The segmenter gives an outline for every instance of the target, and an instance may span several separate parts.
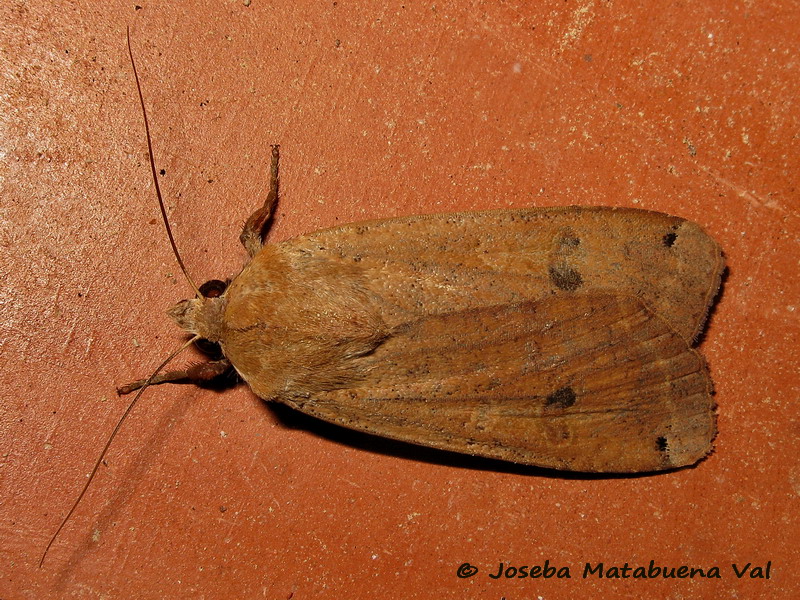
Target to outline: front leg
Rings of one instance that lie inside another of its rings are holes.
[[[203,363],[192,364],[183,369],[166,372],[157,375],[150,381],[150,385],[165,383],[175,383],[182,382],[199,384],[206,383],[224,374],[233,368],[229,360],[223,359],[216,361],[210,361]],[[144,386],[148,379],[141,379],[117,388],[117,393],[121,395],[130,393]]]
[[[278,175],[279,145],[273,145],[271,155],[270,188],[263,206],[256,210],[248,219],[240,236],[240,240],[252,258],[261,248],[268,231],[278,198]]]

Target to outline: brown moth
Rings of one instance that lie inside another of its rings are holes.
[[[711,384],[703,358],[689,346],[700,329],[718,286],[723,260],[718,246],[696,224],[662,214],[628,209],[573,207],[422,216],[346,225],[261,247],[259,231],[247,225],[242,235],[252,259],[219,296],[184,300],[168,312],[184,330],[220,345],[224,358],[191,371],[170,372],[152,382],[202,378],[233,367],[260,398],[283,403],[323,420],[381,436],[442,449],[558,469],[594,472],[656,471],[693,464],[708,453],[716,430]],[[261,222],[274,208],[274,194],[248,223]]]
[[[725,260],[719,247],[698,225],[683,219],[642,209],[568,207],[416,216],[340,226],[268,245],[263,244],[278,198],[278,148],[273,146],[270,191],[263,206],[250,216],[240,237],[251,259],[229,284],[214,280],[200,287],[195,298],[178,303],[168,314],[186,331],[220,347],[222,358],[158,375],[166,360],[150,378],[120,387],[122,393],[170,381],[206,381],[234,370],[264,400],[282,403],[319,419],[376,435],[445,450],[568,471],[616,473],[652,472],[692,465],[708,454],[716,431],[712,386],[703,357],[692,348],[719,287]],[[173,247],[156,173],[144,103],[131,53],[143,114],[154,183]],[[49,545],[76,507],[137,395],[114,430],[78,499]]]

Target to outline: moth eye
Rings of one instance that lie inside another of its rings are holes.
[[[212,360],[221,360],[224,356],[221,348],[219,344],[205,339],[200,339],[195,342],[195,346]]]
[[[209,280],[200,286],[199,290],[202,295],[207,298],[213,298],[220,297],[224,292],[227,287],[228,283],[220,280]]]

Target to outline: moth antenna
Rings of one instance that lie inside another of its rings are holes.
[[[51,538],[44,551],[39,563],[39,568],[41,568],[49,550],[67,522],[74,512],[87,491],[99,468],[112,442],[116,436],[125,420],[134,407],[144,391],[160,371],[181,352],[199,339],[199,335],[194,337],[182,345],[177,350],[173,351],[147,379],[128,406],[116,425],[103,449],[100,454],[84,486],[77,499]]]
[[[130,28],[128,25],[127,30],[127,44],[131,63],[135,79],[144,121],[149,158],[153,179],[158,200],[163,219],[171,246],[178,263],[184,275],[191,286],[194,290],[198,298],[203,297],[199,289],[190,276],[179,253],[169,224],[165,206],[159,184],[152,145],[149,124],[138,74],[131,46],[130,33]]]

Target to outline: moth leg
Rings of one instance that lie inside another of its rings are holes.
[[[244,245],[250,256],[254,256],[261,248],[266,237],[278,198],[278,175],[279,145],[273,145],[271,156],[270,181],[270,188],[263,206],[252,213],[245,224],[239,241]]]
[[[171,371],[159,374],[150,381],[150,385],[165,383],[170,383],[185,382],[198,384],[210,381],[219,376],[223,375],[232,368],[231,363],[226,359],[215,361],[210,361],[190,365],[183,369]],[[117,393],[121,395],[130,393],[144,386],[148,379],[141,379],[122,386],[117,389]]]

